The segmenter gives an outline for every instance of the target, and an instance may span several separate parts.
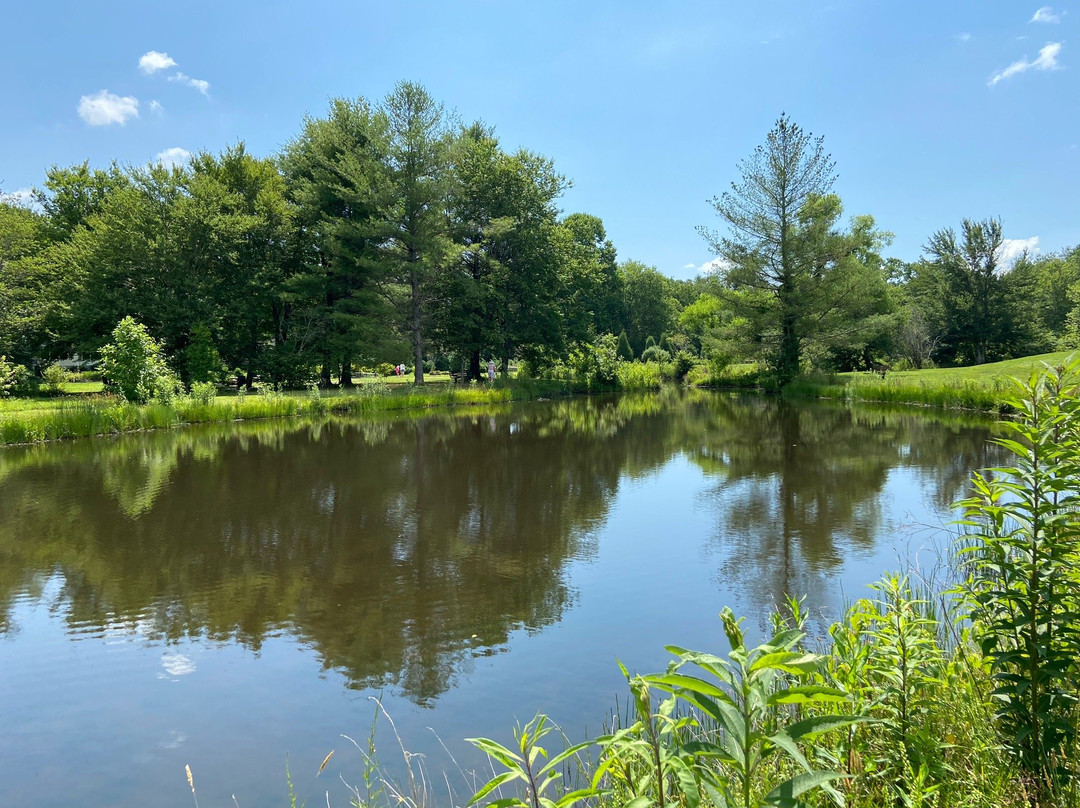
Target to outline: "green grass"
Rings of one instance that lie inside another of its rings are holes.
[[[261,418],[358,414],[429,408],[496,404],[572,393],[564,384],[516,381],[484,385],[433,385],[420,388],[405,384],[393,386],[365,384],[352,391],[331,391],[314,396],[310,393],[221,395],[206,403],[190,398],[180,398],[171,403],[132,404],[103,396],[14,399],[0,400],[0,445],[22,444],[173,427],[191,423],[223,422]]]
[[[806,378],[794,381],[784,391],[785,396],[827,398],[854,401],[914,405],[950,409],[964,409],[995,413],[1010,412],[1009,400],[1018,392],[1013,378],[1027,379],[1031,373],[1046,364],[1057,366],[1063,364],[1071,352],[1055,352],[976,366],[891,372],[883,376],[867,373],[844,373],[825,379]]]

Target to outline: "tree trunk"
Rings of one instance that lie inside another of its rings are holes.
[[[412,308],[411,314],[412,338],[414,353],[414,383],[418,385],[424,385],[423,350],[421,327],[422,321],[420,285],[419,271],[410,272],[411,278]]]
[[[794,314],[784,313],[782,322],[781,340],[777,365],[780,387],[786,386],[798,374],[800,365],[800,343],[796,331]]]
[[[341,387],[354,387],[351,370],[351,360],[347,355],[342,361],[341,373],[340,376],[339,383]]]
[[[481,373],[480,354],[479,350],[474,350],[470,357],[467,378],[470,380],[475,380],[479,382],[481,379]]]

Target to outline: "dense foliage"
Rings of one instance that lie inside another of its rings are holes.
[[[0,198],[0,355],[40,376],[53,360],[74,355],[95,359],[118,323],[129,316],[162,346],[163,359],[186,385],[232,377],[290,387],[352,385],[357,370],[403,365],[418,384],[435,367],[479,380],[491,359],[505,376],[515,363],[534,375],[577,376],[592,388],[590,362],[615,334],[617,362],[658,361],[664,378],[717,379],[731,364],[756,363],[764,372],[754,378],[779,386],[812,369],[849,370],[981,363],[1080,344],[1080,250],[1003,262],[1005,241],[999,220],[964,220],[959,235],[947,228],[929,235],[922,259],[909,265],[882,255],[891,238],[866,214],[842,222],[843,206],[833,190],[834,164],[823,144],[784,115],[738,171],[738,180],[712,203],[725,229],[702,232],[719,257],[713,271],[679,282],[636,260],[619,261],[601,219],[585,213],[562,214],[557,203],[570,182],[548,158],[527,149],[507,150],[485,123],[461,124],[419,85],[405,82],[380,101],[334,99],[323,116],[308,118],[278,156],[256,158],[240,143],[217,155],[200,152],[184,166],[51,167],[30,208]],[[641,378],[655,371],[605,369],[601,378]]]

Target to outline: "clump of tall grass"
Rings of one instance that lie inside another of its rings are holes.
[[[795,380],[784,388],[784,396],[802,398],[822,398],[864,403],[887,403],[924,406],[945,409],[963,409],[1004,414],[1010,410],[1008,399],[1011,389],[1010,380],[995,376],[989,380],[961,379],[930,381],[919,379],[908,379],[902,376],[880,376],[876,374],[857,374],[844,383],[831,379],[800,378]]]
[[[16,409],[0,411],[0,445],[23,444],[175,427],[183,424],[286,417],[359,414],[416,409],[507,403],[512,400],[529,397],[531,387],[521,391],[517,386],[432,386],[423,388],[403,387],[392,390],[385,385],[369,385],[333,396],[298,396],[267,390],[257,395],[211,396],[203,389],[195,395],[174,398],[167,403],[155,402],[140,405],[109,397],[62,402],[47,409]]]
[[[659,389],[665,384],[660,363],[654,362],[620,362],[617,369],[618,377],[618,382],[620,389],[628,391],[642,391]]]

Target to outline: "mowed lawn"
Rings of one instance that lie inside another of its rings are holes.
[[[1080,356],[1080,351],[1060,351],[976,366],[888,372],[888,378],[904,382],[948,385],[965,380],[988,383],[995,380],[1013,377],[1026,379],[1034,369],[1040,369],[1044,363],[1052,366],[1063,365],[1066,359],[1075,353]],[[842,377],[852,377],[865,374],[841,374]]]

